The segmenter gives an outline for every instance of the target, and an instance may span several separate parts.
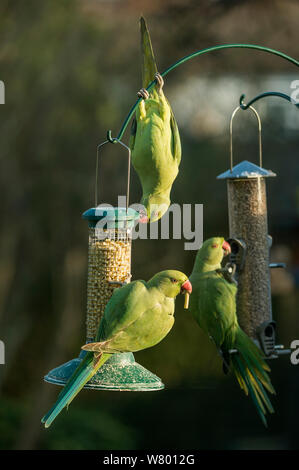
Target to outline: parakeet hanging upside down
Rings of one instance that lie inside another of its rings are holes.
[[[170,194],[173,183],[177,175],[181,157],[181,143],[177,124],[169,103],[162,90],[164,82],[162,76],[158,74],[150,37],[145,21],[142,17],[140,21],[142,58],[142,75],[143,89],[137,94],[143,98],[139,103],[132,126],[129,146],[132,152],[132,163],[141,181],[143,193],[141,204],[145,207],[146,213],[140,221],[153,222],[161,218],[170,205]],[[155,78],[157,83],[149,93],[145,89]]]
[[[148,282],[137,280],[115,290],[107,305],[102,319],[99,326],[96,342],[86,344],[81,348],[88,352],[58,397],[57,401],[47,414],[41,420],[48,428],[62,409],[69,405],[74,398],[99,369],[114,353],[139,351],[155,345],[161,341],[170,331],[174,323],[175,298],[180,293],[191,294],[192,287],[186,275],[178,271],[168,270],[155,274]]]
[[[267,426],[265,415],[267,410],[271,413],[275,412],[265,390],[275,395],[275,391],[271,383],[268,373],[270,369],[264,360],[261,351],[239,326],[236,311],[236,298],[237,288],[236,284],[225,279],[221,267],[221,263],[224,256],[230,253],[230,245],[223,238],[215,237],[205,241],[197,254],[190,280],[193,287],[193,292],[190,302],[190,311],[199,325],[212,339],[223,358],[223,369],[226,374],[230,365],[241,388],[247,395],[249,393],[265,426]]]

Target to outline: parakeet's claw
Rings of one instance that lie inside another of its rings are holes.
[[[163,78],[159,72],[158,72],[156,73],[155,74],[155,78],[156,80],[158,93],[161,93],[162,90],[164,85],[164,80]]]
[[[147,90],[144,88],[143,88],[137,92],[137,96],[140,98],[144,99],[145,100],[149,98],[149,94]]]
[[[238,350],[236,349],[229,349],[228,353],[229,351],[229,354],[237,354],[238,352]]]
[[[88,343],[82,346],[81,347],[82,350],[87,351],[93,352],[98,354],[102,354],[102,343],[98,342],[91,342],[93,343]]]

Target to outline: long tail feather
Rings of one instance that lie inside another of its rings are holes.
[[[274,413],[274,410],[266,391],[275,395],[275,392],[268,373],[271,370],[264,360],[261,351],[249,337],[239,328],[237,329],[235,338],[234,347],[239,352],[231,354],[232,369],[241,388],[245,393],[250,395],[261,418],[265,426],[267,427],[267,422],[265,416],[267,412]]]
[[[264,411],[265,411],[263,406],[260,406],[260,402],[257,398],[257,393],[250,381],[249,377],[244,368],[242,362],[236,354],[233,360],[233,362],[234,366],[236,364],[242,375],[243,376],[249,391],[249,393],[251,397],[259,415],[266,428],[267,426],[267,422],[266,420]]]
[[[153,79],[154,80],[157,69],[155,58],[150,37],[148,29],[145,21],[142,16],[140,19],[141,42],[142,60],[142,84],[145,89]]]
[[[41,421],[47,429],[63,409],[68,406],[84,386],[93,376],[97,371],[109,358],[111,354],[103,354],[98,362],[94,365],[94,355],[90,352],[83,360],[74,373],[70,378],[68,382],[60,393],[56,402],[46,415],[42,419]]]

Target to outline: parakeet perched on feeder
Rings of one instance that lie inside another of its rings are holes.
[[[131,131],[130,146],[132,153],[132,163],[139,176],[142,185],[143,195],[141,201],[146,211],[140,221],[147,222],[153,222],[159,220],[167,210],[170,204],[170,194],[173,183],[177,175],[181,157],[181,143],[177,124],[169,103],[162,90],[164,82],[162,76],[158,73],[149,33],[144,19],[140,18],[142,59],[142,79],[143,87],[137,95],[142,98],[137,108]],[[156,78],[156,85],[148,93],[146,87]]]
[[[236,299],[237,285],[225,278],[224,271],[221,267],[221,263],[224,256],[230,253],[230,245],[223,238],[215,237],[205,241],[197,254],[190,280],[193,286],[193,292],[190,302],[190,310],[200,327],[208,334],[215,344],[223,359],[223,369],[226,374],[230,366],[240,386],[246,394],[250,395],[265,426],[267,426],[265,415],[267,411],[275,412],[267,395],[267,391],[275,395],[268,373],[270,369],[264,360],[261,351],[239,326],[236,311]]]
[[[174,323],[175,298],[180,293],[184,293],[188,297],[192,290],[192,286],[186,275],[178,271],[172,270],[167,270],[158,273],[147,282],[139,280],[135,281],[115,290],[107,305],[102,319],[99,326],[96,342],[86,344],[81,348],[88,352],[58,397],[57,401],[47,414],[41,420],[48,428],[63,408],[67,407],[84,386],[98,370],[114,353],[139,351],[155,345],[161,341],[170,331]]]

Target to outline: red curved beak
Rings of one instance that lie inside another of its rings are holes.
[[[224,241],[222,247],[224,251],[224,256],[226,256],[231,253],[231,249],[230,244],[226,241]]]
[[[186,291],[190,294],[192,293],[192,285],[190,281],[188,280],[183,283],[185,284],[182,284],[181,289],[182,294],[185,290]]]

